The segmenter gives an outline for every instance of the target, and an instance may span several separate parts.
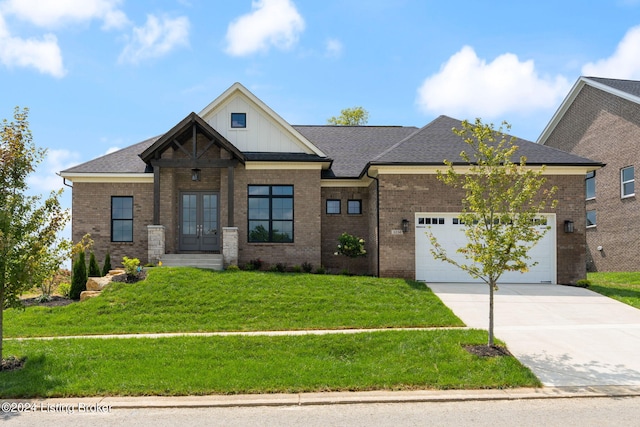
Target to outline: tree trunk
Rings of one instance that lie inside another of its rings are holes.
[[[489,318],[488,341],[488,346],[493,347],[494,345],[494,296],[495,280],[491,279],[489,283]]]

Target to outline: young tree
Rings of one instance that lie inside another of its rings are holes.
[[[345,126],[357,126],[366,125],[368,122],[369,114],[367,110],[360,106],[355,107],[343,109],[338,117],[334,116],[328,119],[327,122],[328,124]]]
[[[102,276],[107,276],[110,270],[112,270],[112,268],[110,258],[110,254],[108,251],[106,254],[102,272]]]
[[[471,276],[485,282],[489,287],[489,346],[494,346],[494,321],[493,298],[499,280],[504,272],[514,271],[525,272],[532,266],[528,252],[544,235],[550,226],[540,232],[537,217],[548,206],[555,207],[557,201],[552,199],[557,188],[545,188],[544,167],[537,170],[526,167],[526,158],[522,155],[515,164],[517,148],[514,137],[507,137],[502,126],[496,131],[492,124],[487,125],[477,118],[474,124],[464,121],[461,129],[453,129],[453,133],[460,136],[468,146],[469,151],[462,151],[461,158],[470,165],[464,174],[458,173],[452,162],[445,159],[448,171],[438,174],[438,179],[446,185],[463,189],[465,194],[462,203],[461,221],[464,225],[467,244],[457,250],[469,262],[461,264],[450,257],[429,231],[428,233],[432,246],[431,253],[437,259],[448,262],[467,272]],[[511,128],[503,121],[507,131]]]
[[[2,340],[3,313],[5,308],[22,307],[18,297],[33,285],[32,278],[42,275],[42,269],[49,269],[47,261],[49,252],[55,250],[59,232],[63,229],[69,218],[69,213],[60,206],[59,199],[62,191],[52,192],[45,201],[39,196],[29,196],[25,194],[28,188],[27,177],[43,159],[46,151],[38,148],[33,143],[28,121],[28,109],[15,108],[13,123],[3,120],[0,132],[0,207],[0,359],[3,355]]]
[[[90,252],[89,269],[88,276],[91,277],[100,277],[102,276],[101,271],[96,259],[95,255],[93,251]]]

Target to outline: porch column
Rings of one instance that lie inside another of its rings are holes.
[[[153,225],[159,225],[160,223],[159,217],[160,213],[160,166],[153,166],[154,176],[154,184],[153,207]]]
[[[223,256],[223,264],[225,268],[231,265],[238,265],[238,227],[223,227],[223,248],[222,252]]]
[[[228,169],[227,179],[228,181],[228,202],[227,200],[228,208],[228,216],[227,227],[234,227],[234,166],[229,166]]]
[[[165,253],[165,227],[162,225],[147,225],[148,233],[148,262],[150,263],[157,264],[158,262]]]

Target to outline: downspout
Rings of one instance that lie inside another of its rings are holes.
[[[67,183],[67,182],[66,178],[61,175],[58,173],[55,174],[63,178],[63,185],[64,185],[70,188],[73,188],[73,186]]]
[[[376,276],[380,278],[380,212],[379,189],[379,178],[369,175],[369,168],[367,168],[366,176],[376,181],[376,218],[377,224],[376,228],[377,260],[377,269]]]

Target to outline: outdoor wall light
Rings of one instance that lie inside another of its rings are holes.
[[[574,222],[570,220],[565,220],[564,223],[564,232],[567,233],[573,233],[574,231]]]
[[[201,170],[197,168],[193,168],[195,169],[192,169],[192,181],[200,181],[201,177]]]
[[[403,219],[402,222],[402,229],[403,233],[407,233],[409,230],[409,220],[405,219]]]

